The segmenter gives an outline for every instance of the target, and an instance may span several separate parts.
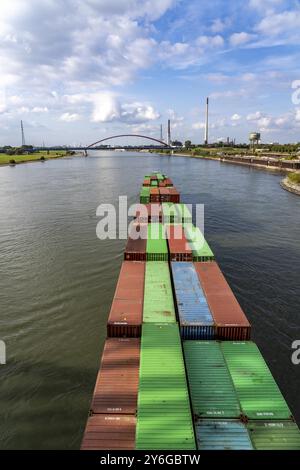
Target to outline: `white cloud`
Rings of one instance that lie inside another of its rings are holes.
[[[222,32],[228,27],[229,23],[228,19],[224,21],[219,18],[213,20],[211,28],[212,33],[220,33]]]
[[[256,29],[259,32],[268,36],[277,36],[283,33],[285,36],[287,32],[290,37],[292,32],[297,34],[298,39],[299,38],[300,18],[300,11],[293,10],[295,11],[287,11],[280,13],[274,13],[265,17],[257,26]]]
[[[68,122],[72,122],[80,120],[80,115],[76,113],[72,113],[66,112],[67,113],[63,113],[60,117],[60,120],[63,121]]]
[[[231,120],[235,122],[240,121],[242,117],[240,116],[242,115],[240,115],[236,113],[237,114],[232,115]]]
[[[193,124],[192,123],[192,128],[196,130],[206,129],[205,128],[205,122],[197,122]]]
[[[252,40],[254,37],[255,39],[255,35],[247,33],[248,32],[241,32],[239,33],[235,33],[230,36],[230,44],[235,47],[237,47],[245,44]]]
[[[236,90],[227,90],[218,92],[214,92],[210,94],[210,98],[215,99],[223,98],[227,98],[242,97],[247,95],[247,90],[243,89],[238,89]]]
[[[33,108],[32,111],[34,113],[48,113],[49,111],[47,107],[39,107],[37,106]]]

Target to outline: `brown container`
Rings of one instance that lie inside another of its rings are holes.
[[[158,203],[152,203],[150,204],[138,204],[138,207],[136,211],[135,217],[139,223],[157,223],[162,222],[162,208],[160,204]],[[148,215],[145,215],[145,211],[146,213]]]
[[[132,227],[126,246],[124,254],[124,259],[128,261],[146,261],[146,252],[147,236],[148,224],[140,223],[135,223]],[[136,239],[133,238],[133,231],[140,231],[142,236]]]
[[[143,311],[144,282],[145,278],[145,262],[139,261],[123,261],[119,277],[107,324],[107,337],[141,337],[141,330]]]
[[[171,179],[170,178],[166,178],[165,181],[164,181],[167,186],[173,186],[173,183]]]
[[[91,404],[91,414],[116,414],[135,415],[137,408],[137,402],[139,378],[140,344],[140,339],[134,338],[108,338],[105,343],[103,354]]]
[[[175,187],[171,187],[170,189],[169,187],[170,195],[170,201],[168,202],[179,203],[180,201],[180,194]]]
[[[159,188],[155,187],[150,189],[150,203],[159,203],[160,201],[160,199]]]
[[[136,418],[134,416],[118,415],[95,415],[88,418],[87,424],[81,446],[81,450],[135,450],[135,445]]]
[[[165,181],[160,181],[159,183],[159,187],[165,187],[166,185]]]
[[[233,340],[242,341],[250,339],[251,331],[251,326],[232,291],[216,262],[195,262],[195,267],[204,292],[216,326],[216,339],[223,340]]]
[[[143,186],[149,187],[151,184],[151,183],[150,179],[144,179],[143,184]]]
[[[161,203],[166,202],[172,202],[170,201],[171,197],[170,188],[159,188],[160,195],[160,199]]]
[[[192,251],[185,236],[183,228],[181,225],[168,225],[166,229],[167,233],[168,242],[170,257],[170,261],[187,262],[191,262],[193,259]]]

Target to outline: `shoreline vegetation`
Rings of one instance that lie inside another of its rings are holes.
[[[73,156],[78,153],[74,151],[62,150],[41,150],[33,153],[17,154],[12,154],[0,153],[0,166],[14,166],[23,163],[37,162],[39,161],[41,162],[53,159],[63,158],[69,156]]]

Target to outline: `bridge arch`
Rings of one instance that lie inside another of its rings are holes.
[[[169,147],[169,145],[165,142],[155,138],[147,136],[135,134],[124,134],[120,135],[116,135],[104,138],[89,145],[86,149],[89,149],[96,145],[106,141],[111,140],[116,138],[129,137],[137,137],[150,140],[161,144],[165,146],[165,147]]]

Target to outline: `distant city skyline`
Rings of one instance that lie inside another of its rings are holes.
[[[163,138],[167,140],[167,120],[171,119],[173,139],[204,143],[206,97],[210,97],[209,141],[234,139],[238,142],[248,142],[249,132],[261,132],[263,142],[300,142],[300,99],[293,102],[292,95],[300,85],[300,2],[291,0],[213,0],[209,2],[194,0],[50,0],[46,2],[34,0],[0,0],[0,145],[21,145],[20,121],[23,121],[27,143],[37,145],[85,145],[110,135],[138,133],[160,138],[160,125],[163,124]]]

